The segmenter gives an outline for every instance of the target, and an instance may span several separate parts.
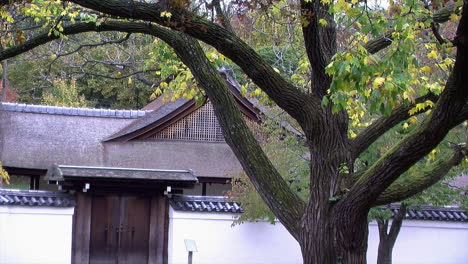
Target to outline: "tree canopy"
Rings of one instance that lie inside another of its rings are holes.
[[[182,76],[176,89],[178,96],[190,96],[192,89],[186,82],[192,76],[213,105],[227,142],[234,152],[254,186],[273,213],[300,244],[305,263],[365,263],[367,247],[367,215],[372,207],[403,200],[433,185],[466,155],[466,146],[458,146],[446,157],[441,157],[422,174],[406,177],[400,177],[424,157],[432,152],[452,129],[468,118],[468,1],[388,1],[386,8],[360,0],[243,1],[238,0],[231,3],[181,0],[151,1],[104,0],[30,0],[0,0],[2,23],[2,48],[0,60],[11,58],[51,41],[89,32],[117,32],[154,36],[170,46],[184,64],[179,66]],[[303,134],[309,157],[308,199],[301,199],[289,186],[267,156],[245,123],[226,85],[214,66],[220,55],[239,67],[249,80],[277,106],[289,115]],[[248,30],[260,28],[266,33],[261,41],[278,44],[292,41],[294,50],[306,54],[297,61],[299,70],[293,73],[274,66],[260,54],[259,42],[249,37]],[[398,142],[394,142],[377,160],[365,166],[357,166],[356,161],[376,140],[401,122],[415,127]],[[249,19],[249,12],[257,9],[263,12],[252,24],[242,22]],[[443,32],[438,24],[449,21],[456,30]],[[232,16],[223,5],[232,8],[239,16]],[[246,26],[247,30],[237,33],[236,25]],[[285,32],[295,32],[285,38]]]

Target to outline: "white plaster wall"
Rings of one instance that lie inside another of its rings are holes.
[[[420,221],[404,220],[402,228],[396,242],[393,252],[393,264],[468,264],[468,223],[447,222],[437,221]],[[373,221],[369,226],[369,241],[367,259],[369,264],[376,263],[379,238],[378,233],[377,224]]]
[[[193,264],[222,264],[227,263],[238,264],[257,264],[262,263],[269,264],[302,263],[299,245],[280,224],[272,225],[266,222],[250,223],[246,223],[232,227],[233,218],[234,214],[214,213],[201,213],[183,212],[175,211],[171,208],[169,214],[170,221],[169,232],[168,255],[170,264],[187,264],[188,253],[185,248],[184,239],[191,239],[195,240],[198,250],[193,256]]]
[[[74,208],[36,207],[19,206],[0,206],[0,264],[63,264],[71,262],[72,222]]]
[[[199,250],[193,254],[193,264],[221,264],[225,263],[235,264],[239,263],[246,264],[271,264],[275,263],[282,264],[290,264],[303,263],[299,246],[279,222],[275,226],[266,222],[246,223],[232,227],[232,220],[233,214],[215,213],[198,213],[174,211],[171,207],[169,216],[170,218],[168,251],[170,264],[187,264],[187,253],[185,248],[184,239],[194,239]],[[405,220],[394,249],[393,264],[468,264],[468,223],[456,223],[432,221],[415,221]],[[369,245],[367,259],[369,264],[376,263],[379,238],[376,224],[372,222],[369,226]]]

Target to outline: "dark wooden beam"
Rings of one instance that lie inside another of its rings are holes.
[[[45,176],[47,172],[47,170],[45,169],[25,168],[16,167],[4,166],[3,168],[9,173],[7,174],[14,175],[33,176]]]

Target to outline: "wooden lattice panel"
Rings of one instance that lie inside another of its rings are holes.
[[[216,117],[211,103],[207,102],[206,104],[187,116],[151,137],[154,139],[175,139],[180,140],[201,141],[224,142],[224,138],[222,134],[221,128]]]

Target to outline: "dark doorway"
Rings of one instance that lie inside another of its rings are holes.
[[[151,197],[138,196],[134,195],[108,195],[104,196],[94,195],[92,198],[92,205],[90,239],[90,254],[89,263],[94,264],[113,264],[136,263],[148,263],[151,208]]]

